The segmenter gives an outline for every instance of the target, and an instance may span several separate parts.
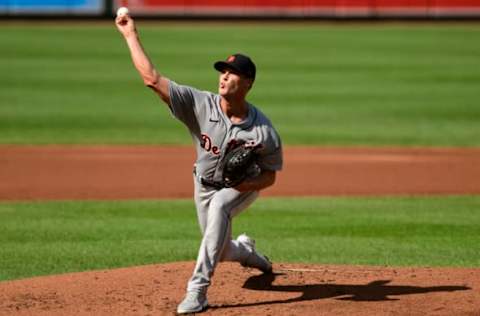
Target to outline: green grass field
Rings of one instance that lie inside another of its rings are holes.
[[[161,72],[178,82],[216,92],[217,77],[212,63],[236,51],[250,54],[259,66],[258,78],[250,98],[271,118],[286,145],[401,146],[480,146],[480,24],[207,24],[138,22],[145,48]],[[113,24],[63,23],[59,24],[4,22],[0,25],[0,144],[191,144],[186,128],[172,118],[156,96],[144,87],[132,64],[125,44]],[[247,232],[257,238],[259,248],[278,262],[420,266],[480,266],[480,196],[455,197],[353,198],[313,198],[259,199],[251,209],[234,221],[234,233]],[[168,201],[0,203],[0,281],[30,276],[183,260],[194,260],[200,240],[193,203],[185,200]]]
[[[237,51],[248,53],[256,60],[259,70],[258,78],[250,100],[261,107],[272,119],[286,144],[480,146],[480,24],[346,24],[340,25],[318,24],[228,24],[156,23],[138,21],[138,26],[146,48],[157,67],[167,76],[177,81],[216,92],[217,75],[212,67],[213,62]],[[1,48],[0,53],[0,143],[31,144],[63,143],[152,144],[190,144],[190,139],[182,125],[173,120],[155,95],[144,87],[132,64],[125,43],[111,22],[92,25],[86,23],[42,24],[2,23],[0,35]]]
[[[460,197],[388,198],[307,198],[261,199],[234,221],[234,235],[246,232],[257,238],[257,246],[277,262],[297,262],[407,266],[480,266],[480,196],[464,196]],[[37,275],[185,260],[194,260],[200,240],[193,203],[185,200],[171,201],[81,202],[9,203],[0,203],[0,280],[21,278]]]

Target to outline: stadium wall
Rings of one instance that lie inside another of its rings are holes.
[[[300,18],[398,18],[406,17],[417,18],[480,18],[480,0],[231,0],[227,1],[223,0],[0,0],[0,15],[7,16],[78,16],[111,17],[119,6],[128,6],[133,15],[147,17],[211,17],[215,18],[230,17],[260,18],[264,17],[281,18],[285,17]]]

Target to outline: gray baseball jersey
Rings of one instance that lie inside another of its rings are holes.
[[[221,162],[229,143],[233,141],[243,141],[258,147],[257,152],[259,157],[257,164],[262,170],[280,171],[282,167],[282,150],[280,138],[270,122],[262,112],[252,105],[248,103],[248,116],[241,124],[233,124],[223,112],[220,106],[221,97],[216,94],[199,90],[170,81],[169,87],[171,102],[170,108],[173,115],[187,126],[193,138],[197,151],[195,186],[194,194],[199,224],[203,235],[195,267],[187,288],[188,291],[201,292],[205,293],[210,283],[215,267],[219,261],[235,261],[245,264],[252,258],[260,258],[250,247],[240,240],[232,240],[231,233],[231,219],[248,207],[258,196],[258,191],[241,192],[231,188],[216,188],[205,184],[198,179],[206,179],[210,181],[220,181],[222,177]]]
[[[248,116],[241,124],[233,124],[221,109],[220,104],[220,95],[209,92],[202,91],[170,81],[171,110],[173,115],[187,126],[194,141],[197,155],[196,172],[206,179],[220,182],[222,173],[220,162],[226,151],[228,144],[233,141],[244,141],[254,146],[260,145],[257,151],[259,157],[257,163],[262,170],[280,171],[282,167],[282,151],[280,138],[268,118],[255,106],[248,104]]]

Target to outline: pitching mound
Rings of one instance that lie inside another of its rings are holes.
[[[480,269],[424,268],[399,268],[278,264],[274,266],[274,275],[264,275],[255,270],[246,269],[237,264],[223,263],[218,267],[209,292],[209,307],[205,315],[422,315],[480,315]],[[101,271],[68,274],[0,283],[0,315],[173,315],[177,305],[183,297],[186,283],[194,266],[194,262],[185,262]]]

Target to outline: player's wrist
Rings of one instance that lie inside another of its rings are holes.
[[[139,41],[139,37],[137,32],[136,29],[135,29],[128,31],[124,33],[123,34],[124,38],[128,41]]]

